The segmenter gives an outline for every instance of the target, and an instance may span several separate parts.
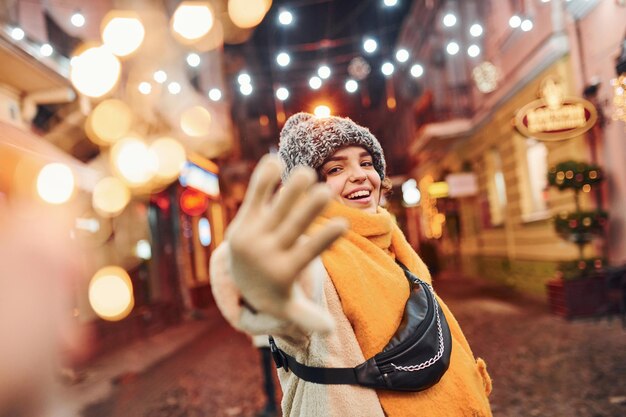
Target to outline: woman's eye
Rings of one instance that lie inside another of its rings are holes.
[[[340,167],[333,167],[329,169],[328,168],[327,175],[337,173],[340,171]]]
[[[364,161],[360,164],[362,165],[360,166],[369,167],[373,166],[373,162],[371,161]]]

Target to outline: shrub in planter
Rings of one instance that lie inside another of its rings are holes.
[[[552,312],[558,315],[569,318],[601,314],[606,307],[606,288],[604,274],[605,259],[599,258],[584,259],[583,254],[583,249],[585,245],[591,242],[594,237],[603,236],[608,217],[606,212],[602,210],[586,211],[581,210],[580,201],[580,192],[590,192],[592,185],[600,182],[603,178],[603,173],[598,166],[582,162],[569,160],[560,163],[549,170],[548,177],[549,184],[561,190],[572,189],[574,193],[576,208],[575,212],[562,212],[553,219],[556,233],[562,238],[577,245],[579,250],[579,259],[563,262],[558,267],[557,276],[546,284],[548,292],[549,301]]]
[[[606,211],[597,210],[591,211],[563,212],[554,218],[554,224],[557,234],[564,239],[577,244],[584,244],[590,242],[593,237],[603,235],[608,216]]]

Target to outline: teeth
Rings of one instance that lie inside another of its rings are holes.
[[[357,191],[352,193],[347,196],[348,199],[352,199],[360,197],[366,197],[370,195],[370,192],[366,190],[360,190],[362,191]]]

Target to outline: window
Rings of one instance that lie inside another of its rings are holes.
[[[545,145],[533,138],[525,138],[526,164],[526,185],[522,191],[522,199],[521,203],[523,220],[530,221],[545,218],[547,214],[547,189],[548,185],[547,181],[548,167],[547,157],[548,151]]]
[[[493,226],[497,226],[503,224],[504,220],[504,210],[507,203],[505,179],[502,170],[502,162],[501,157],[497,149],[493,148],[487,153],[486,164],[488,179],[487,187],[488,195],[488,201],[491,224]]]

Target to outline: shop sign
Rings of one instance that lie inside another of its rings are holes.
[[[542,83],[539,99],[528,104],[518,111],[515,118],[515,125],[519,132],[526,136],[545,141],[555,141],[573,138],[582,134],[588,130],[597,122],[597,112],[592,103],[581,98],[565,96],[561,84],[553,78],[547,78]]]
[[[179,181],[182,186],[191,187],[204,193],[210,197],[217,198],[220,194],[218,177],[215,173],[208,171],[189,161],[186,161],[181,170],[179,178]]]
[[[207,196],[203,193],[190,188],[184,190],[181,194],[180,199],[180,206],[182,211],[186,214],[193,217],[201,215],[205,213],[208,207],[208,201]]]
[[[440,198],[449,197],[449,187],[448,183],[444,181],[439,182],[435,182],[431,183],[428,187],[428,193],[430,197],[435,199]]]
[[[473,196],[477,194],[478,190],[476,175],[472,173],[456,173],[447,175],[445,179],[449,189],[449,197],[454,198]]]

